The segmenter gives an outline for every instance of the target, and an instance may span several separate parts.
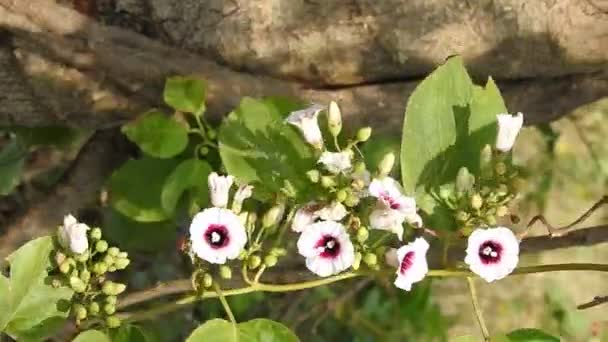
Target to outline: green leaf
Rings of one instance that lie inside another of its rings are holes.
[[[208,202],[209,195],[208,192],[207,179],[212,170],[208,163],[197,159],[188,159],[179,164],[168,177],[163,186],[161,196],[161,203],[163,208],[168,214],[172,214],[175,210],[179,200],[182,196],[184,192],[191,189],[194,198],[199,207],[204,207]]]
[[[510,341],[517,342],[558,342],[561,340],[556,337],[542,331],[538,329],[528,328],[520,329],[511,332],[507,335]]]
[[[396,158],[395,165],[399,165],[399,160],[400,142],[397,136],[374,136],[360,148],[362,153],[363,153],[367,168],[372,173],[377,169],[384,156],[388,153],[393,152]],[[394,167],[391,174],[398,174],[398,167]]]
[[[136,221],[143,222],[155,222],[167,220],[169,216],[163,209],[161,203],[161,191],[166,180],[175,167],[178,161],[173,159],[158,159],[145,157],[138,160],[129,160],[113,173],[109,181],[110,197],[110,203],[112,207],[124,215]]]
[[[418,187],[427,187],[441,184],[446,177],[455,167],[451,165],[453,156],[447,150],[456,143],[457,132],[456,127],[456,117],[470,102],[473,92],[473,84],[464,67],[460,57],[452,57],[445,64],[439,67],[418,85],[408,100],[405,116],[401,146],[401,170],[404,189],[411,194],[415,193]]]
[[[479,340],[473,336],[469,334],[470,335],[464,335],[452,338],[449,339],[449,342],[476,342]]]
[[[6,195],[12,192],[16,186],[20,183],[21,175],[27,151],[18,138],[13,138],[0,152],[0,195]]]
[[[283,121],[284,113],[280,113],[278,108],[287,108],[284,102],[279,105],[272,105],[272,100],[258,100],[250,98],[243,98],[238,108],[225,119],[220,129],[219,136],[220,155],[228,173],[245,182],[255,185],[256,196],[262,193],[277,193],[284,185],[284,180],[290,181],[300,198],[310,194],[311,185],[304,173],[315,166],[315,162],[311,148],[294,129]]]
[[[177,76],[168,78],[165,84],[164,93],[164,102],[176,110],[189,113],[202,114],[205,109],[205,104],[206,86],[204,80],[186,77]]]
[[[53,248],[53,243],[51,237],[44,237],[30,241],[16,251],[7,258],[10,265],[10,280],[4,277],[0,278],[0,286],[4,298],[0,300],[0,307],[2,311],[0,318],[0,330],[5,332],[15,339],[20,340],[43,340],[59,328],[67,316],[69,308],[69,302],[74,292],[66,287],[55,288],[46,283],[47,271],[50,266],[50,254]]]
[[[97,330],[88,330],[79,334],[72,342],[112,342],[108,336],[101,332]]]
[[[130,324],[124,324],[117,330],[112,334],[112,342],[147,342],[154,340],[148,336],[140,327]]]
[[[169,158],[178,154],[184,150],[188,143],[188,130],[185,124],[176,121],[175,119],[157,111],[151,111],[134,121],[122,127],[122,131],[129,139],[135,143],[146,153],[151,156],[161,158]]]
[[[107,221],[104,227],[104,235],[122,249],[132,252],[153,252],[165,249],[175,245],[177,234],[177,227],[175,223],[169,220],[157,222],[140,222],[134,221],[114,210],[110,210],[107,216]]]
[[[285,326],[277,322],[266,319],[256,319],[246,322],[237,324],[238,334],[238,338],[234,337],[232,324],[226,320],[218,319],[214,319],[204,323],[195,330],[185,342],[230,342],[234,341],[245,342],[299,342],[298,337]]]

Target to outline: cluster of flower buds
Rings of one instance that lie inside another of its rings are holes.
[[[74,290],[75,294],[73,298],[72,314],[78,324],[90,317],[100,318],[104,319],[108,327],[113,328],[120,326],[120,320],[115,316],[117,296],[126,290],[126,285],[114,282],[107,279],[108,274],[116,271],[125,269],[130,263],[127,252],[120,251],[117,247],[110,247],[108,242],[102,239],[102,233],[100,228],[89,228],[86,224],[78,222],[71,214],[64,218],[63,225],[58,228],[57,239],[60,247],[55,251],[54,259],[60,275],[53,278],[53,286],[68,286]]]

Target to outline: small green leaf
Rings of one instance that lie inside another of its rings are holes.
[[[112,342],[108,336],[101,332],[97,330],[88,330],[79,334],[72,342]]]
[[[110,197],[110,203],[115,210],[136,221],[143,222],[153,222],[164,221],[170,217],[161,206],[161,193],[163,185],[168,177],[175,167],[178,161],[173,159],[158,159],[145,157],[138,160],[129,160],[113,173],[109,181]]]
[[[234,336],[233,327],[231,323],[225,320],[221,319],[214,319],[206,322],[193,331],[193,332],[188,338],[185,342],[235,342],[239,339]]]
[[[278,108],[287,108],[286,104],[282,102],[276,106],[268,99],[262,101],[250,98],[243,98],[238,108],[231,113],[224,121],[220,129],[219,136],[220,155],[228,173],[235,176],[240,180],[256,186],[256,195],[263,193],[277,193],[284,185],[285,180],[289,181],[296,191],[299,198],[311,195],[311,185],[304,173],[315,166],[315,162],[311,148],[291,126],[285,123],[283,118],[285,113],[279,113]]]
[[[192,189],[195,200],[199,207],[204,207],[208,202],[209,193],[208,195],[207,177],[212,171],[211,167],[205,162],[198,159],[189,159],[184,161],[175,168],[164,183],[161,195],[161,201],[163,209],[170,215],[174,212],[179,200],[185,191]]]
[[[19,139],[13,138],[0,152],[0,195],[6,195],[12,192],[16,186],[20,183],[21,175],[27,151]]]
[[[130,252],[152,252],[169,248],[175,244],[177,233],[177,227],[175,223],[169,220],[157,222],[140,222],[134,221],[114,210],[110,210],[107,216],[107,220],[104,226],[104,233],[110,241],[114,242],[117,246]]]
[[[238,324],[240,342],[257,342],[261,341],[268,342],[298,342],[299,340],[297,336],[289,329],[280,323],[267,319],[256,319]]]
[[[510,341],[515,342],[558,342],[561,340],[556,337],[542,331],[542,330],[531,328],[523,328],[525,329],[520,329],[512,331],[507,335]]]
[[[164,102],[176,110],[196,114],[202,114],[205,109],[205,98],[206,86],[204,80],[186,77],[177,76],[168,78],[165,84],[164,94]]]
[[[178,154],[184,150],[188,143],[188,131],[186,126],[158,111],[151,111],[136,120],[122,127],[122,131],[129,139],[135,143],[146,153],[151,156],[161,158],[169,158]]]

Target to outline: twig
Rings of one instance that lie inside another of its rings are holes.
[[[474,283],[474,279],[471,277],[467,277],[467,280],[470,292],[472,304],[479,324],[481,331],[485,341],[490,341],[490,335],[485,323],[480,306],[478,302],[475,284]]]
[[[576,309],[582,310],[597,306],[603,304],[608,303],[608,296],[596,296],[592,301],[582,304],[578,305]]]
[[[232,324],[233,331],[233,335],[236,341],[238,341],[238,336],[237,323],[234,315],[228,303],[225,298],[221,289],[217,283],[214,283],[214,288],[219,299],[229,319]]]

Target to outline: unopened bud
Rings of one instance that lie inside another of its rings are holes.
[[[445,187],[441,187],[439,191],[439,195],[441,199],[446,200],[450,198],[452,194],[452,190],[449,188]]]
[[[123,270],[130,264],[130,260],[126,258],[117,258],[115,262],[115,267],[119,270]]]
[[[461,193],[467,192],[470,191],[475,183],[475,178],[469,171],[466,167],[461,167],[458,172],[456,180],[456,190]]]
[[[111,255],[113,257],[118,257],[120,250],[116,247],[110,247],[107,251],[108,255]]]
[[[114,283],[110,281],[106,281],[102,286],[102,291],[105,295],[112,296],[117,295],[115,294]]]
[[[262,261],[259,255],[251,255],[248,259],[248,267],[251,269],[255,269],[260,266],[260,265]]]
[[[117,271],[117,270],[116,266],[112,265],[113,266],[109,266],[108,269],[109,272],[113,272]]]
[[[118,258],[128,258],[128,253],[126,252],[121,252],[118,254]]]
[[[198,151],[201,156],[206,156],[208,155],[210,151],[208,147],[206,146],[202,146],[200,147],[199,147]]]
[[[366,127],[359,129],[356,135],[357,141],[360,142],[364,142],[368,140],[369,140],[370,137],[372,132],[372,128],[370,127]]]
[[[381,177],[386,176],[392,171],[395,161],[395,157],[394,153],[390,152],[384,156],[379,164],[378,169],[378,173]]]
[[[287,254],[287,250],[284,248],[276,247],[271,249],[270,254],[273,255],[278,256],[276,257],[284,256]]]
[[[93,315],[97,315],[100,311],[100,307],[98,303],[97,302],[93,302],[89,304],[89,307],[88,311]]]
[[[111,315],[115,313],[116,311],[116,306],[108,303],[109,304],[105,304],[103,309],[106,314]]]
[[[306,174],[308,178],[312,183],[316,183],[319,182],[320,176],[320,174],[318,170],[314,169],[306,172]]]
[[[470,216],[467,212],[462,211],[458,211],[456,215],[456,219],[459,221],[463,222],[468,220]]]
[[[232,273],[231,268],[225,265],[221,265],[219,269],[220,277],[224,279],[229,279],[232,277]]]
[[[116,328],[120,327],[121,323],[120,319],[118,317],[114,316],[110,316],[106,318],[106,323],[109,328]]]
[[[106,252],[108,249],[108,245],[107,241],[103,240],[99,240],[101,241],[97,241],[95,247],[96,251],[100,253]]]
[[[96,227],[97,228],[93,228],[90,233],[90,237],[94,240],[100,240],[102,237],[102,232],[100,228]]]
[[[377,263],[377,258],[376,254],[372,253],[368,253],[364,256],[363,260],[365,263],[367,265],[371,267],[376,265]]]
[[[346,190],[342,189],[336,193],[336,200],[339,202],[344,202],[348,196],[348,192]]]
[[[93,272],[98,275],[100,275],[104,274],[108,271],[108,267],[106,263],[104,262],[99,262],[93,265]]]
[[[114,293],[111,294],[115,296],[118,295],[122,293],[126,290],[126,285],[121,283],[114,283]]]
[[[81,304],[74,304],[72,308],[74,313],[75,318],[80,321],[86,319],[87,315],[87,311],[85,307]]]
[[[497,191],[497,195],[501,196],[505,196],[507,195],[509,191],[507,185],[503,184],[500,184],[498,187]]]
[[[483,204],[483,200],[481,196],[478,194],[473,194],[475,195],[471,196],[471,207],[474,209],[479,209],[481,208]]]
[[[344,202],[345,205],[349,207],[354,207],[358,205],[359,203],[359,199],[356,195],[351,193],[348,196]]]
[[[91,273],[87,270],[86,269],[80,272],[80,278],[84,283],[88,283],[91,277]]]
[[[103,259],[103,260],[108,266],[109,267],[114,264],[115,260],[114,257],[109,254],[106,254]]]
[[[55,259],[56,265],[61,265],[67,258],[67,256],[63,253],[59,251],[58,250],[55,254]]]
[[[277,204],[269,209],[265,214],[262,219],[262,226],[265,228],[271,227],[279,223],[281,220],[284,212],[285,206],[284,204]]]
[[[504,175],[506,172],[507,168],[505,163],[503,162],[497,162],[495,166],[495,171],[497,175]]]
[[[360,252],[356,252],[355,255],[352,267],[355,271],[359,269],[362,258],[362,254]]]
[[[369,237],[369,230],[364,227],[360,227],[357,231],[356,237],[357,239],[360,243],[364,243]]]
[[[207,131],[207,136],[212,140],[216,138],[217,137],[217,133],[216,130],[212,129],[213,128],[208,128]]]
[[[365,184],[364,180],[360,179],[355,179],[351,184],[351,185],[354,190],[360,191],[364,189],[365,188]]]
[[[492,147],[489,145],[485,145],[480,154],[480,166],[481,174],[482,174],[484,178],[486,178],[490,177],[492,168]]]
[[[264,259],[264,263],[266,267],[272,267],[276,265],[278,261],[277,257],[275,255],[269,254]]]
[[[204,289],[205,288],[210,288],[213,284],[213,280],[212,276],[208,273],[204,273],[202,281]]]
[[[81,263],[84,263],[89,259],[90,255],[90,254],[88,250],[87,250],[83,252],[83,253],[75,255],[74,258],[77,261]]]
[[[66,274],[70,272],[71,266],[69,262],[65,261],[64,262],[60,264],[59,269],[61,273]]]
[[[509,212],[509,211],[508,207],[504,206],[499,206],[496,210],[496,215],[500,217],[502,217],[506,216]]]
[[[322,176],[321,179],[321,185],[325,188],[330,188],[335,186],[336,184],[334,180],[331,176]]]
[[[117,297],[113,295],[110,295],[105,298],[106,303],[114,305],[117,303]]]
[[[328,114],[328,127],[330,132],[332,136],[337,137],[341,131],[342,125],[341,112],[338,105],[335,101],[331,101],[329,105]]]
[[[491,226],[495,225],[497,221],[496,222],[496,217],[493,215],[487,215],[485,219],[487,224]]]
[[[80,278],[76,277],[70,277],[69,281],[70,285],[71,288],[77,293],[84,293],[86,289],[86,285],[85,284]]]

